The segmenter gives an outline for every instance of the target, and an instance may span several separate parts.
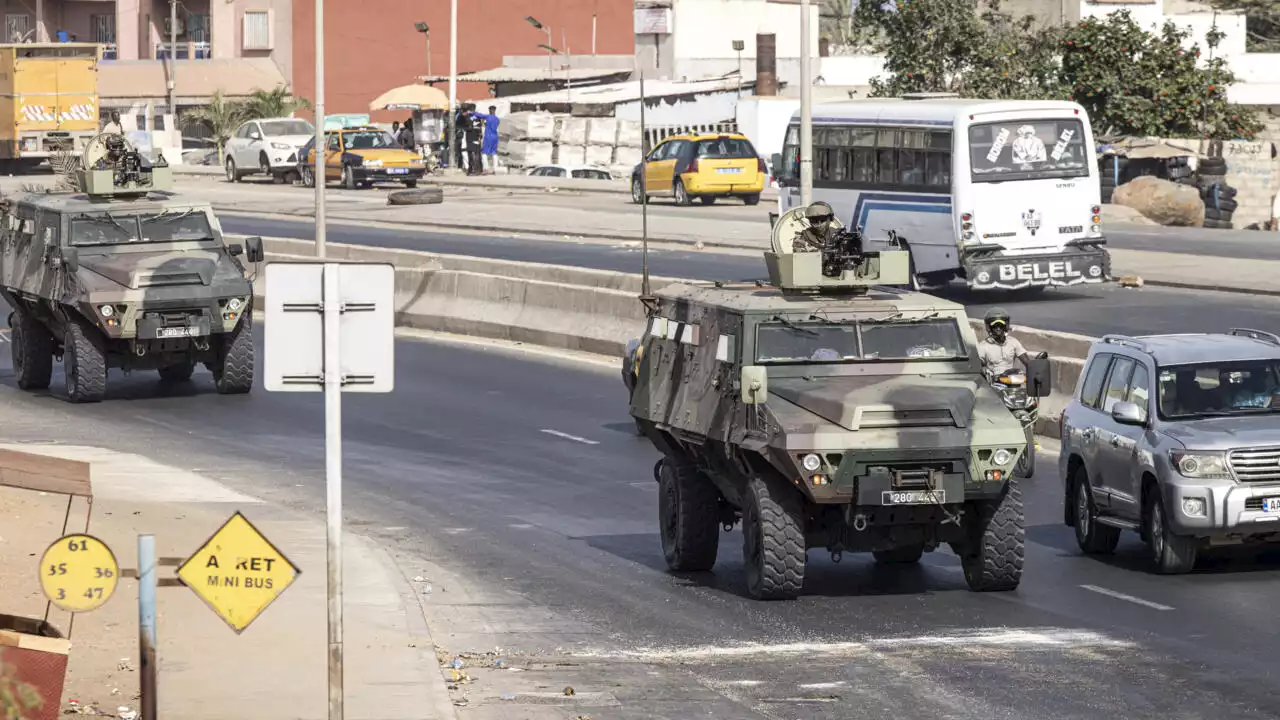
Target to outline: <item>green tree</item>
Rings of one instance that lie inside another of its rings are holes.
[[[243,102],[227,100],[221,89],[215,91],[208,105],[188,110],[182,114],[183,122],[189,125],[200,124],[210,130],[218,152],[219,166],[225,162],[224,152],[226,143],[237,128],[247,117],[246,108]]]
[[[1015,18],[1000,11],[997,2],[981,3],[976,0],[902,0],[880,3],[873,1],[861,3],[855,12],[855,22],[868,30],[864,41],[871,49],[884,55],[887,77],[872,80],[872,96],[896,96],[910,92],[953,92],[968,97],[1030,99],[1053,97],[1059,94],[1055,29],[1037,28],[1032,17]]]
[[[1062,80],[1073,98],[1087,109],[1096,133],[1170,137],[1205,137],[1213,139],[1250,138],[1262,128],[1253,111],[1227,102],[1227,89],[1236,79],[1221,56],[1204,61],[1199,46],[1185,43],[1190,33],[1167,21],[1158,35],[1147,31],[1135,22],[1128,11],[1115,12],[1104,19],[1090,18],[1069,29],[1063,39]],[[1215,29],[1206,36],[1211,47],[1221,41],[1222,34]]]
[[[288,116],[299,109],[310,109],[311,105],[307,99],[292,96],[286,85],[281,84],[272,90],[255,90],[253,94],[245,100],[244,106],[247,119],[282,117]]]

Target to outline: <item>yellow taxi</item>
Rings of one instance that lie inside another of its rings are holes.
[[[767,181],[767,167],[751,142],[743,135],[735,133],[721,134],[686,134],[667,137],[655,147],[633,172],[631,182],[632,200],[638,204],[645,201],[644,195],[674,198],[677,204],[689,206],[696,197],[705,205],[713,204],[719,197],[739,197],[748,205],[757,205]],[[641,172],[645,183],[642,189]]]
[[[325,162],[325,183],[337,181],[349,189],[370,187],[374,182],[387,181],[401,182],[410,188],[415,187],[426,171],[425,160],[416,152],[402,148],[390,133],[373,126],[361,126],[338,129],[326,132]],[[314,139],[303,148],[299,156],[299,173],[305,186],[314,187]]]

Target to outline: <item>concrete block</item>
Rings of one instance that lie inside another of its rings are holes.
[[[611,149],[615,145],[618,132],[618,119],[610,117],[589,118],[586,144],[593,145],[605,146]]]
[[[552,162],[559,164],[572,165],[580,165],[585,163],[586,158],[587,146],[582,144],[562,144],[556,145],[555,157]]]
[[[585,147],[584,160],[586,165],[605,167],[610,165],[613,159],[614,149],[612,146],[600,145],[588,145]]]
[[[569,116],[563,118],[555,141],[562,145],[585,146],[588,140],[588,119]]]
[[[619,147],[634,148],[638,151],[643,145],[643,135],[640,123],[638,121],[626,120],[619,120],[616,144]]]

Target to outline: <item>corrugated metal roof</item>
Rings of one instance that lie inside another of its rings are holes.
[[[566,89],[498,98],[512,105],[562,104],[616,104],[640,100],[640,81],[624,82]],[[716,78],[709,80],[687,81],[671,81],[649,80],[645,82],[645,99],[667,98],[735,91],[738,87],[737,79]],[[742,88],[747,91],[754,87],[754,82],[743,81]]]
[[[246,97],[258,90],[271,90],[285,82],[285,78],[274,61],[269,58],[224,58],[200,60],[175,60],[175,95],[181,98],[207,98],[220,88],[226,97]],[[104,61],[98,65],[98,81],[99,95],[104,99],[140,98],[145,99],[167,97],[165,61],[149,60]]]
[[[567,77],[571,80],[584,80],[601,79],[630,76],[631,69],[602,69],[582,68],[562,69],[497,67],[472,73],[459,74],[457,78],[458,82],[478,82],[495,83],[518,82],[545,82],[564,81]],[[445,82],[449,80],[449,75],[434,75],[418,78],[423,82]]]

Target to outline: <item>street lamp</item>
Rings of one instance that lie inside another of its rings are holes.
[[[744,41],[740,40],[734,40],[732,43],[732,48],[737,52],[738,72],[738,96],[741,97],[742,75],[742,69],[741,54],[744,49],[745,45]]]
[[[542,47],[550,46],[552,41],[550,28],[545,26],[532,16],[526,16],[525,20],[531,24],[535,28],[545,31],[547,38],[546,46],[539,46]],[[548,58],[548,67],[549,71],[553,71],[553,62],[552,57],[549,53]]]
[[[423,22],[415,22],[415,28],[418,32],[423,33],[426,39],[427,55],[427,75],[432,76],[431,48],[430,37],[430,29],[427,23]]]

